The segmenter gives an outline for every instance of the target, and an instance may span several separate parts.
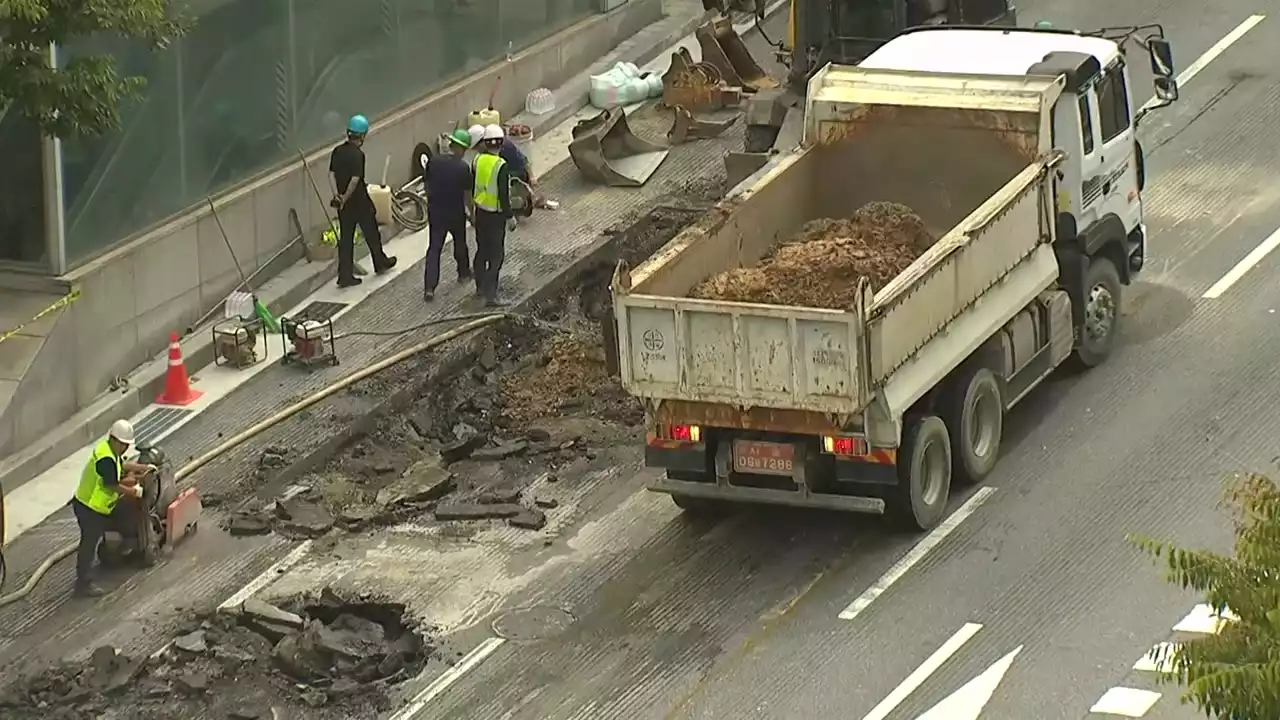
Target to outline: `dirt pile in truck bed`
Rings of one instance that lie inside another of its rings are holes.
[[[694,298],[835,309],[843,309],[855,304],[857,278],[866,277],[874,290],[878,290],[904,270],[936,241],[918,215],[904,205],[885,201],[866,204],[846,220],[818,219],[805,224],[799,234],[785,241],[753,267],[732,269],[712,277],[697,285],[690,295]]]
[[[266,720],[276,717],[340,720],[377,716],[391,706],[387,688],[418,675],[435,650],[405,617],[405,606],[367,598],[345,599],[326,589],[314,598],[302,598],[279,606],[252,599],[239,606],[192,619],[161,653],[146,659],[131,658],[110,647],[98,647],[86,662],[54,668],[13,689],[0,700],[0,716],[8,720],[72,720],[117,717],[133,720],[172,720],[185,717],[233,718],[239,720]]]

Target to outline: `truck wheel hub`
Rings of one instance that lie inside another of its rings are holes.
[[[1098,284],[1091,289],[1086,309],[1085,328],[1090,340],[1097,341],[1103,341],[1110,335],[1114,322],[1115,312],[1114,299],[1109,289],[1102,284]]]

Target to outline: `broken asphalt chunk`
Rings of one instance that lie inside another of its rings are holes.
[[[454,463],[465,459],[472,455],[476,450],[483,447],[488,441],[487,437],[479,434],[475,434],[442,447],[439,452],[441,459],[446,463]]]
[[[523,509],[520,505],[509,504],[455,503],[438,506],[434,512],[435,518],[442,521],[459,520],[465,521],[470,520],[495,519],[511,518],[521,513]]]
[[[200,654],[206,652],[209,648],[206,638],[206,633],[202,630],[198,630],[175,638],[173,642],[174,647],[181,651],[193,654]]]
[[[229,518],[226,525],[229,534],[239,537],[264,535],[270,532],[271,528],[270,520],[261,514],[255,513],[237,513]]]
[[[535,498],[534,503],[536,507],[543,509],[553,509],[559,506],[558,500],[551,498]]]
[[[411,466],[402,477],[394,481],[377,493],[376,503],[383,507],[391,507],[399,505],[434,501],[452,492],[455,486],[453,474],[437,461],[422,461]]]
[[[529,530],[540,530],[546,525],[547,519],[545,513],[538,509],[534,508],[523,508],[521,512],[507,520],[508,524],[514,527]]]
[[[476,500],[481,504],[489,505],[504,504],[517,504],[521,496],[521,490],[518,488],[501,488],[487,491],[481,494]]]
[[[478,461],[496,461],[519,455],[524,453],[529,449],[529,445],[526,441],[520,440],[507,442],[491,448],[483,448],[475,450],[471,455],[471,459]]]
[[[281,519],[278,529],[283,532],[309,538],[318,537],[328,532],[335,523],[334,518],[323,505],[299,498],[294,498],[278,502],[276,513]]]

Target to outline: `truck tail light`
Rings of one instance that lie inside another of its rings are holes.
[[[686,443],[700,443],[702,439],[701,436],[701,428],[696,425],[666,425],[659,427],[659,435],[664,439]]]
[[[858,457],[867,455],[867,446],[865,441],[861,438],[834,436],[822,436],[823,452],[833,455],[851,457]]]

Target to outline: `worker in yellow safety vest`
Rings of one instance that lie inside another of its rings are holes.
[[[474,190],[473,197],[476,250],[474,258],[474,275],[477,293],[489,307],[501,306],[498,296],[499,273],[505,256],[505,235],[517,223],[512,213],[510,195],[511,174],[506,162],[500,156],[505,134],[501,127],[495,124],[484,127],[480,151],[473,161]]]
[[[107,436],[93,447],[90,457],[83,471],[73,498],[70,502],[79,527],[80,538],[77,552],[75,594],[81,597],[99,597],[104,592],[93,584],[91,575],[99,546],[108,531],[133,517],[133,513],[142,511],[137,503],[117,504],[123,494],[140,501],[143,497],[143,488],[138,482],[139,477],[156,470],[155,466],[125,461],[123,457],[135,441],[135,430],[130,422],[122,419],[113,424]]]

